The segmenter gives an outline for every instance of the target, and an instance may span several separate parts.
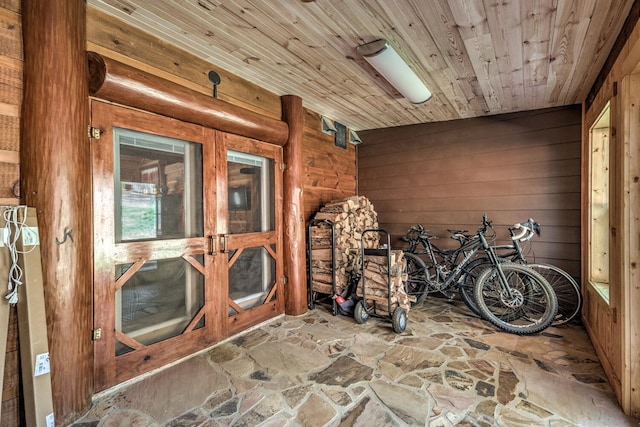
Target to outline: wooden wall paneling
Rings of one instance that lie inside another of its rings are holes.
[[[633,74],[624,78],[620,85],[620,92],[625,124],[619,135],[620,152],[618,158],[621,164],[620,176],[621,230],[628,230],[621,234],[622,243],[620,250],[620,281],[622,290],[621,319],[624,330],[622,338],[624,375],[622,377],[622,389],[628,391],[623,399],[623,408],[634,417],[640,417],[640,357],[640,341],[638,337],[640,328],[640,296],[638,267],[640,260],[640,156],[640,126],[637,119],[640,115],[640,74]]]
[[[359,193],[369,198],[377,209],[380,225],[391,233],[393,245],[404,246],[398,239],[405,234],[411,225],[420,223],[442,238],[438,243],[444,245],[449,243],[447,228],[464,228],[473,232],[479,227],[483,213],[487,213],[501,239],[508,239],[507,227],[532,217],[543,225],[541,238],[536,237],[533,242],[536,258],[571,267],[572,274],[579,278],[580,242],[580,185],[580,109],[573,106],[484,118],[480,118],[399,128],[392,132],[387,129],[360,132],[364,142],[358,153],[358,179]]]
[[[629,266],[624,264],[624,248],[628,243],[629,235],[633,230],[631,221],[625,222],[623,209],[633,209],[637,218],[637,207],[629,207],[627,197],[622,189],[631,184],[625,181],[633,178],[625,175],[615,167],[612,173],[619,173],[611,178],[616,185],[612,202],[612,259],[617,260],[612,267],[610,275],[611,291],[608,305],[594,288],[585,283],[583,287],[586,301],[590,301],[583,310],[583,322],[619,401],[626,413],[638,413],[637,400],[637,391],[640,385],[637,372],[631,375],[628,354],[638,344],[637,339],[628,328],[637,328],[637,320],[626,310],[632,310],[631,304],[638,302],[630,299],[634,295],[631,289],[637,282],[630,282],[631,274],[626,270]],[[625,127],[637,122],[637,116],[628,123],[622,118],[629,115],[628,107],[624,108],[624,101],[620,101],[621,85],[625,76],[637,71],[640,60],[640,25],[637,21],[629,32],[625,44],[608,61],[607,73],[598,77],[597,85],[583,105],[582,155],[584,160],[582,169],[583,183],[583,213],[582,218],[583,242],[589,242],[589,201],[590,181],[589,153],[590,130],[607,103],[611,100],[611,118],[616,133],[611,137],[610,145],[617,154],[614,158],[618,162],[628,162],[633,154],[617,146],[618,140],[625,133]],[[588,247],[585,246],[582,256],[584,277],[589,278]],[[637,360],[637,346],[633,357]],[[629,261],[632,252],[627,252],[630,256],[625,260]],[[614,252],[621,255],[614,258]]]
[[[606,303],[593,287],[583,285],[584,306],[583,311],[583,324],[587,332],[591,338],[592,343],[609,381],[616,396],[620,400],[622,396],[622,381],[619,374],[621,371],[621,357],[612,357],[612,355],[620,355],[621,349],[621,343],[620,334],[617,322],[614,322],[611,310]]]
[[[347,148],[336,147],[334,136],[321,133],[321,115],[305,109],[304,121],[305,125],[303,142],[304,208],[305,219],[309,220],[316,211],[328,202],[357,194],[357,181],[356,177],[357,165],[357,147],[347,142]]]
[[[91,336],[92,318],[92,294],[90,149],[87,138],[88,100],[85,25],[85,2],[81,0],[65,1],[33,0],[24,2],[22,14],[24,53],[25,57],[21,157],[23,203],[37,208],[50,353],[52,386],[56,423],[62,425],[76,418],[88,408],[93,387],[92,369],[93,365]],[[55,239],[63,237],[65,230],[71,230],[74,239],[58,246]]]
[[[218,98],[231,104],[277,119],[281,117],[280,100],[277,95],[223,70],[176,47],[158,39],[109,15],[103,13],[91,7],[87,7],[87,31],[88,49],[132,66],[207,95],[212,95],[213,87],[208,78],[208,72],[214,70],[221,76],[221,83],[218,87]]]

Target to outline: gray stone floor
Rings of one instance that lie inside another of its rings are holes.
[[[90,411],[73,426],[263,426],[267,427],[294,426],[543,426],[559,427],[580,426],[639,426],[640,420],[626,417],[620,409],[583,327],[577,324],[549,328],[536,336],[518,336],[497,331],[491,325],[471,316],[463,304],[432,298],[410,312],[407,330],[402,334],[393,333],[389,319],[372,317],[362,326],[349,317],[331,315],[328,306],[319,305],[305,315],[297,317],[285,316],[218,345],[201,354],[149,376],[98,395]]]

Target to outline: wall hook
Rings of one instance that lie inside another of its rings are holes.
[[[61,245],[65,243],[66,242],[68,238],[73,242],[72,230],[68,229],[68,227],[65,227],[64,232],[63,239],[61,242],[56,236],[55,241],[57,245]]]
[[[209,71],[208,76],[208,77],[210,81],[213,85],[213,97],[217,99],[217,86],[221,83],[221,79],[219,74],[214,71]]]

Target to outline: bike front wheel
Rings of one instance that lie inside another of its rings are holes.
[[[497,327],[507,332],[522,335],[534,334],[543,330],[552,324],[558,311],[558,303],[555,293],[547,281],[539,274],[526,266],[510,263],[505,263],[487,269],[478,277],[474,295],[478,307],[483,317]]]

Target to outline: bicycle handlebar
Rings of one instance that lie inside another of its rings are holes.
[[[518,240],[523,242],[528,241],[532,238],[534,234],[540,235],[540,224],[536,222],[530,217],[524,224],[517,223],[509,229],[511,233],[511,240]],[[514,234],[516,230],[521,230],[518,234]]]

